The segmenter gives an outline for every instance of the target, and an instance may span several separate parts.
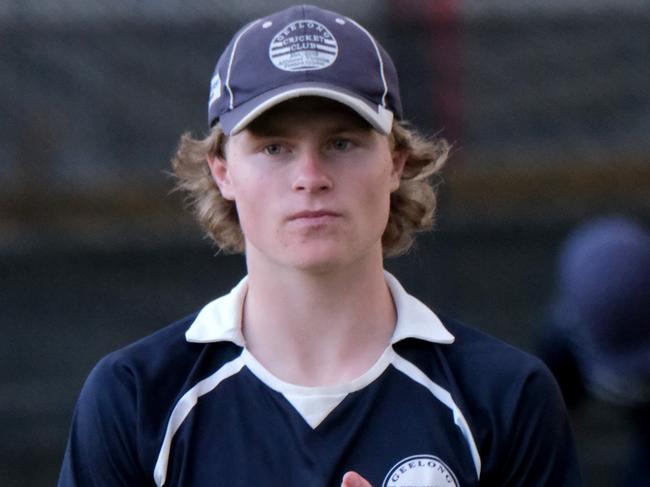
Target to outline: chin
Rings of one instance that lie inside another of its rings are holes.
[[[336,269],[349,268],[356,262],[363,259],[363,257],[371,254],[370,249],[366,248],[360,249],[350,245],[344,245],[340,242],[321,242],[316,245],[305,245],[297,246],[294,251],[287,254],[288,264],[297,269],[319,273],[335,271]]]
[[[332,270],[340,266],[345,265],[346,259],[342,256],[335,253],[322,253],[306,255],[301,255],[297,253],[290,257],[289,265],[299,270],[319,272],[319,273]]]

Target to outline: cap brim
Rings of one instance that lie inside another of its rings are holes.
[[[315,96],[330,99],[341,103],[352,109],[379,132],[386,135],[392,131],[393,113],[389,110],[381,106],[373,106],[366,101],[337,87],[321,83],[312,83],[308,82],[284,86],[275,90],[271,90],[240,105],[222,115],[219,120],[219,124],[226,135],[234,135],[245,129],[249,123],[271,108],[287,100],[304,96]]]

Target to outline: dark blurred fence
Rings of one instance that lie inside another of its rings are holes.
[[[89,16],[43,15],[9,15],[11,7],[0,7],[0,328],[3,339],[0,343],[0,485],[52,485],[60,463],[72,409],[82,381],[99,357],[188,313],[229,288],[244,271],[241,258],[217,256],[183,210],[179,195],[169,195],[168,161],[181,131],[204,132],[208,82],[218,53],[245,16],[216,2],[212,16],[204,5],[198,13],[143,13],[110,15],[110,9]],[[439,132],[456,143],[456,152],[445,174],[438,231],[421,239],[415,252],[386,264],[412,292],[437,309],[456,316],[524,348],[532,349],[553,281],[554,256],[561,239],[575,223],[596,213],[622,212],[650,222],[650,62],[650,8],[575,13],[558,8],[528,16],[522,9],[485,12],[449,2],[393,2],[322,2],[364,20],[393,54],[400,73],[407,116],[429,132]],[[613,485],[617,466],[625,457],[628,440],[620,418],[604,406],[591,404],[575,423],[589,486]],[[261,5],[260,13],[276,9],[273,3],[247,1],[242,6]],[[29,12],[29,3],[15,3],[15,12]]]

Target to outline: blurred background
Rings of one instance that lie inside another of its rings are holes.
[[[159,0],[153,3],[134,0],[12,0],[0,3],[0,343],[0,486],[37,486],[55,484],[76,397],[90,369],[103,355],[190,313],[234,285],[245,271],[241,257],[220,255],[202,235],[173,189],[169,163],[181,132],[206,133],[208,84],[219,53],[242,23],[295,2],[280,0]],[[650,223],[650,3],[644,0],[430,0],[329,1],[312,2],[356,18],[377,36],[397,62],[406,116],[427,132],[441,134],[454,144],[454,154],[445,171],[436,232],[422,236],[413,252],[386,263],[412,293],[442,313],[452,315],[527,350],[534,351],[553,291],[558,246],[573,227],[592,216],[616,213]],[[625,418],[614,408],[596,399],[571,412],[587,486],[614,486],[631,447]]]

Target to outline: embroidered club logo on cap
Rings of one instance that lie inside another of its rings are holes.
[[[269,47],[269,56],[273,64],[280,70],[293,72],[315,70],[327,68],[335,61],[338,54],[338,45],[332,33],[321,23],[311,20],[299,20],[291,23],[275,35]]]

